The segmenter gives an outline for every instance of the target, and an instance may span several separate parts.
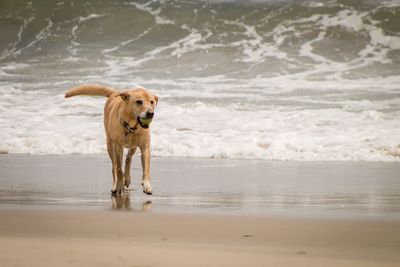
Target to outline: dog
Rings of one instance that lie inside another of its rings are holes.
[[[65,93],[65,98],[79,95],[100,96],[108,97],[104,107],[104,124],[107,142],[107,150],[112,163],[112,167],[113,183],[111,191],[112,194],[119,194],[124,192],[125,188],[129,188],[131,181],[130,168],[132,157],[139,146],[141,153],[141,162],[143,171],[142,180],[143,192],[151,196],[153,191],[150,180],[150,130],[149,126],[154,116],[154,110],[158,103],[158,97],[143,88],[137,88],[121,92],[115,90],[111,88],[99,85],[82,85],[70,89]],[[123,152],[124,148],[128,149],[125,161],[125,167],[123,172],[122,168]]]

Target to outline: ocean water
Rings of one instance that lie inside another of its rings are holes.
[[[62,98],[68,88],[85,83],[103,84],[122,90],[140,85],[149,89],[159,96],[160,100],[152,126],[152,154],[156,156],[285,160],[306,161],[400,161],[400,1],[338,1],[271,1],[265,0],[243,1],[203,1],[187,0],[165,1],[98,1],[1,0],[0,8],[0,151],[10,153],[47,154],[106,153],[105,138],[102,122],[104,98],[88,97]]]

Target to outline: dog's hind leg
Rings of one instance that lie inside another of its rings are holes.
[[[136,147],[128,150],[128,152],[126,156],[125,162],[124,179],[124,184],[126,188],[129,188],[131,181],[130,167],[131,167],[132,156],[133,156],[136,150]]]

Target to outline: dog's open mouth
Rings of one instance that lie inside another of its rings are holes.
[[[138,122],[142,128],[147,129],[152,121],[152,118],[143,118],[138,116],[137,119]]]

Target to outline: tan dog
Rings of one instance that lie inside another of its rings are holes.
[[[149,125],[154,115],[154,110],[158,102],[158,97],[144,89],[140,88],[119,92],[111,88],[97,85],[84,85],[72,88],[65,93],[66,98],[78,95],[104,96],[108,98],[104,108],[104,123],[107,139],[107,150],[112,162],[113,185],[111,192],[114,194],[124,192],[124,186],[128,188],[131,181],[130,168],[132,157],[138,146],[141,151],[141,160],[143,171],[142,182],[143,192],[150,195],[153,191],[150,181],[150,134]],[[128,148],[128,151],[125,162],[125,168],[124,173],[122,170],[123,148]]]

